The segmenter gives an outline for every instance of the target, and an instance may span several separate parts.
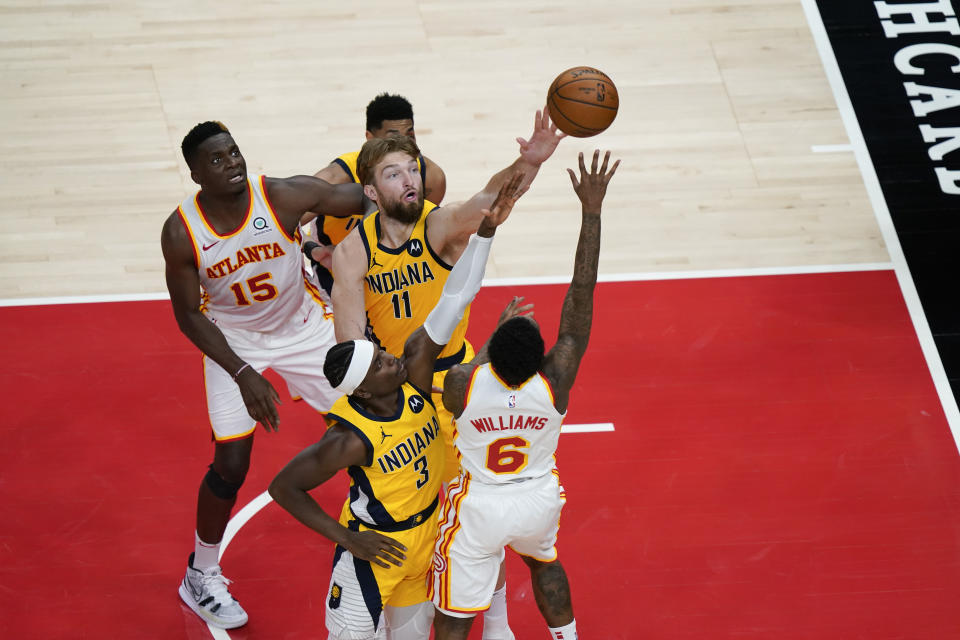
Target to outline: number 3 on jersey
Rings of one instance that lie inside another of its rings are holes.
[[[409,291],[404,291],[400,294],[393,294],[392,301],[394,311],[396,319],[405,318],[410,318],[412,315]]]
[[[277,290],[275,286],[268,281],[273,277],[271,273],[267,272],[251,278],[245,281],[253,300],[261,302],[275,298],[277,295]],[[238,282],[231,285],[230,288],[236,298],[237,306],[249,306],[251,303],[247,297],[243,287],[243,283]]]
[[[528,449],[531,443],[520,437],[501,438],[488,445],[486,461],[487,468],[498,474],[506,474],[517,473],[527,466],[528,457],[522,449]]]

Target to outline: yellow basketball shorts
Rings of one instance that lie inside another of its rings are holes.
[[[427,575],[432,559],[436,535],[439,509],[435,510],[422,524],[404,531],[380,533],[398,541],[406,547],[406,558],[400,567],[393,565],[387,568],[356,558],[346,549],[337,544],[326,605],[326,625],[331,634],[341,637],[371,638],[382,623],[381,617],[384,606],[403,607],[428,601],[427,590]],[[371,530],[354,518],[345,503],[340,519],[341,524],[355,531]]]

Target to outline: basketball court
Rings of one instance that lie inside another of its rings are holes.
[[[576,245],[579,206],[563,169],[575,166],[577,152],[609,147],[623,162],[604,203],[603,244],[593,332],[560,441],[558,464],[567,495],[558,546],[570,580],[582,638],[951,638],[960,634],[960,464],[956,446],[957,411],[860,133],[813,2],[594,3],[586,17],[581,4],[514,5],[371,1],[352,5],[135,3],[61,4],[22,2],[4,8],[0,29],[1,145],[0,324],[7,337],[1,378],[8,407],[0,465],[0,590],[0,638],[321,638],[332,547],[262,495],[277,470],[322,432],[317,415],[283,391],[280,433],[257,432],[251,469],[239,499],[221,564],[250,617],[248,626],[227,632],[211,629],[182,604],[176,592],[192,544],[196,491],[211,454],[199,352],[179,333],[165,295],[158,229],[178,201],[194,189],[178,151],[180,138],[199,120],[221,119],[232,129],[252,171],[281,176],[312,172],[363,141],[362,108],[379,91],[402,93],[414,104],[419,145],[447,171],[448,202],[465,199],[511,160],[555,74],[580,63],[603,69],[617,83],[622,108],[612,129],[593,139],[564,140],[495,242],[486,283],[473,307],[469,338],[481,344],[510,296],[532,300],[550,344]],[[547,637],[522,562],[507,554],[510,621],[518,639]],[[344,476],[314,493],[323,507],[338,510],[347,489]]]

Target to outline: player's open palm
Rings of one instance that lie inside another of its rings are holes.
[[[574,189],[582,203],[584,214],[599,215],[608,184],[620,164],[620,160],[618,158],[608,172],[608,166],[610,158],[610,151],[605,152],[602,164],[598,169],[600,149],[594,150],[590,171],[588,172],[585,166],[583,153],[579,153],[579,163],[580,175],[579,180],[572,169],[567,170],[570,176]]]
[[[521,186],[524,179],[523,173],[517,172],[502,186],[496,198],[489,209],[483,209],[481,213],[484,217],[478,230],[478,236],[489,237],[494,229],[506,221],[519,198],[527,191],[528,187]]]
[[[520,155],[524,162],[538,167],[552,155],[559,143],[567,135],[558,130],[557,126],[551,121],[546,108],[536,112],[533,132],[529,140],[517,137],[517,141],[520,145]]]
[[[360,532],[351,532],[351,538],[345,546],[354,557],[374,563],[384,568],[391,567],[387,562],[396,566],[402,566],[405,555],[406,547],[396,540],[374,531],[364,531]]]

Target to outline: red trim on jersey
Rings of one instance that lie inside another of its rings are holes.
[[[303,279],[307,291],[315,302],[316,302],[321,306],[324,318],[328,320],[333,318],[333,314],[327,306],[326,302],[320,293],[318,288],[310,282],[305,275]]]
[[[265,176],[261,175],[259,178],[260,189],[266,206],[271,214],[277,227],[285,237],[292,243],[296,243],[297,239],[286,232],[277,216],[273,206],[270,201],[265,182]]]
[[[194,202],[201,219],[210,232],[216,237],[222,239],[227,239],[236,235],[246,226],[250,219],[254,208],[254,196],[252,192],[252,185],[248,177],[247,181],[249,202],[248,210],[241,223],[233,230],[224,235],[217,232],[208,220],[206,215],[199,201],[199,196],[200,192],[198,191],[194,198]]]
[[[461,526],[459,515],[460,506],[467,494],[471,480],[469,473],[464,471],[462,475],[463,483],[461,491],[448,500],[447,516],[452,508],[453,514],[453,524],[443,535],[437,551],[445,560],[449,558],[449,549]],[[450,579],[449,562],[447,561],[445,570],[439,575],[440,587],[439,593],[440,609],[455,610],[448,606],[450,599]],[[451,485],[449,493],[453,493],[453,485]]]
[[[177,211],[180,219],[191,241],[191,246],[193,251],[195,267],[199,270],[200,258],[195,237],[183,211],[181,206],[178,206]]]
[[[256,430],[256,424],[249,432],[241,434],[220,438],[218,438],[214,431],[214,438],[216,442],[228,442],[253,437]]]

